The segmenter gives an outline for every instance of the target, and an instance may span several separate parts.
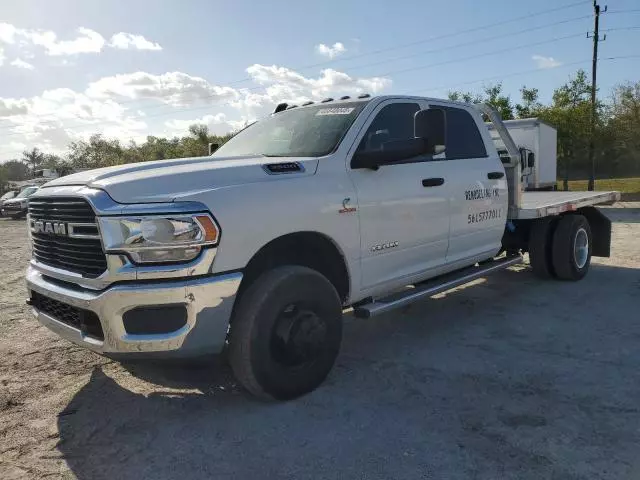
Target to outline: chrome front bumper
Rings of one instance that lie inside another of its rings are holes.
[[[34,308],[34,314],[41,323],[65,339],[102,354],[147,354],[151,356],[184,357],[220,353],[224,345],[235,297],[243,275],[238,273],[189,279],[177,279],[173,281],[138,283],[120,283],[101,291],[93,291],[66,287],[63,283],[53,282],[43,276],[41,272],[30,266],[27,272],[26,279],[30,297],[32,291],[49,298],[80,309],[92,311],[98,316],[104,335],[104,341],[84,334],[81,330]],[[122,314],[136,307],[154,307],[177,304],[185,305],[187,312],[187,320],[185,325],[177,331],[164,334],[130,334],[125,331]]]

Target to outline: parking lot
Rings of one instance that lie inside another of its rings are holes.
[[[24,269],[30,257],[25,222],[0,219],[0,478],[157,479],[181,478],[298,479],[468,479],[638,479],[640,470],[640,203],[621,203],[605,210],[614,222],[612,258],[594,260],[589,275],[580,283],[538,281],[524,265],[431,298],[403,311],[364,321],[346,315],[343,349],[329,380],[316,392],[290,403],[264,404],[252,399],[237,387],[225,365],[118,364],[63,341],[37,323],[25,304]]]

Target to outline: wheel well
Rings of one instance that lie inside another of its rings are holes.
[[[242,282],[237,296],[242,296],[243,291],[264,271],[283,265],[295,265],[304,266],[316,270],[327,278],[335,287],[342,301],[345,302],[349,295],[349,277],[345,259],[336,246],[327,236],[316,232],[299,232],[279,237],[273,240],[260,249],[251,259],[244,270]]]

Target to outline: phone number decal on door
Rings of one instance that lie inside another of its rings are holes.
[[[468,215],[468,224],[477,223],[483,222],[489,220],[497,219],[501,218],[501,209],[494,209],[485,211],[471,214]]]

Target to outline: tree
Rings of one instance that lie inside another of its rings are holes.
[[[522,99],[522,103],[516,105],[515,108],[518,118],[527,118],[535,116],[536,114],[542,107],[541,103],[539,101],[539,92],[537,88],[528,88],[524,85],[520,90]]]
[[[69,150],[68,159],[74,168],[97,168],[115,165],[124,163],[123,149],[118,139],[106,139],[100,134],[93,134],[87,142],[83,140],[70,143]]]
[[[29,170],[27,165],[21,161],[15,160],[9,160],[1,165],[6,175],[7,181],[21,181],[27,179],[29,176]]]
[[[612,147],[614,154],[609,156],[608,161],[612,174],[625,174],[640,173],[640,81],[619,85],[614,88],[610,105],[607,138],[614,139]]]
[[[58,156],[54,154],[48,153],[43,155],[41,166],[43,168],[53,169],[57,169],[62,160],[59,156]]]
[[[8,178],[6,170],[4,167],[4,165],[0,164],[0,195],[1,195],[5,192],[7,183],[8,182]]]
[[[497,83],[499,84],[484,86],[482,94],[476,94],[469,92],[451,91],[448,95],[448,99],[455,101],[462,101],[468,103],[487,103],[497,110],[503,120],[514,119],[513,107],[509,96],[502,95],[502,83]]]
[[[538,116],[555,126],[558,132],[558,168],[563,171],[563,179],[564,189],[568,190],[568,181],[573,168],[574,173],[584,174],[588,168],[588,157],[587,153],[590,131],[589,125],[591,108],[590,103],[591,86],[583,69],[579,71],[568,82],[554,91],[552,104],[539,110]],[[599,117],[595,123],[602,129],[602,122]],[[597,112],[601,113],[602,108],[598,108]]]
[[[45,157],[43,153],[36,147],[29,151],[27,150],[23,151],[22,158],[25,163],[31,167],[31,173],[35,173],[35,172],[42,163]]]

